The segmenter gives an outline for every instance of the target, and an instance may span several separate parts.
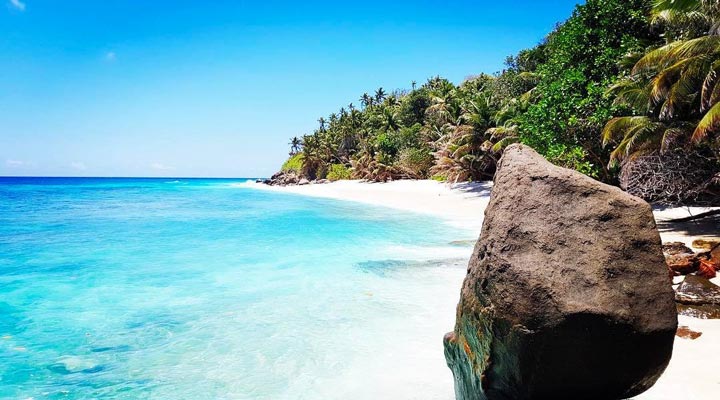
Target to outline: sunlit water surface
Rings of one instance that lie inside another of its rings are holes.
[[[241,180],[0,178],[0,399],[451,399],[452,379],[443,357],[442,334],[453,328],[455,307],[470,248],[450,245],[451,240],[473,238],[473,233],[452,228],[437,219],[359,204],[272,193],[248,188]]]

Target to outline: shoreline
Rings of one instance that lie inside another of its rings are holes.
[[[241,186],[260,190],[355,202],[384,207],[415,213],[431,215],[442,219],[454,226],[472,230],[479,234],[492,187],[492,182],[473,182],[459,183],[451,185],[431,180],[400,180],[384,183],[379,183],[350,180],[343,180],[329,183],[288,186],[272,186],[261,183],[249,182]]]
[[[422,214],[432,215],[445,220],[454,226],[476,230],[479,235],[492,188],[492,182],[468,182],[449,184],[431,180],[400,180],[383,183],[369,182],[354,180],[343,180],[330,183],[282,186],[272,186],[261,183],[249,182],[239,186],[260,190],[355,202],[384,207]],[[653,211],[663,243],[667,242],[680,241],[691,247],[692,240],[700,238],[709,239],[716,238],[720,235],[712,220],[703,222],[693,221],[678,223],[670,222],[674,219],[688,217],[718,208],[716,207],[668,207],[654,206]]]
[[[371,183],[356,181],[339,181],[330,183],[295,186],[270,186],[260,183],[249,183],[241,186],[260,190],[357,202],[439,217],[454,226],[471,230],[479,237],[492,186],[491,182],[448,184],[427,180],[402,180],[385,183]],[[713,374],[702,375],[703,371],[720,371],[720,356],[712,357],[708,355],[720,354],[720,320],[705,320],[680,315],[678,325],[703,334],[695,340],[676,336],[672,359],[667,369],[652,388],[635,398],[641,400],[666,400],[684,398],[701,400],[714,398],[720,391],[720,378]],[[669,220],[695,215],[713,209],[702,207],[676,207],[672,208],[654,207],[653,211],[663,243],[674,241],[685,242],[689,247],[694,239],[716,237],[719,233],[715,221],[674,223]],[[459,288],[448,288],[448,294],[457,297]],[[720,277],[711,280],[720,285]]]

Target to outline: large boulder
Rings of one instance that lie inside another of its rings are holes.
[[[662,373],[670,360],[677,323],[673,291],[651,208],[646,202],[574,171],[553,166],[527,146],[513,145],[507,148],[499,164],[489,205],[486,210],[481,236],[475,247],[461,293],[455,329],[444,338],[446,360],[454,375],[456,399],[520,400],[525,399],[622,399],[634,396],[651,387]]]

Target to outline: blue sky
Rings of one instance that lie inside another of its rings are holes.
[[[459,83],[468,75],[501,70],[505,57],[537,43],[559,22],[568,17],[577,1],[566,0],[474,1],[395,1],[329,2],[260,1],[34,0],[0,0],[0,175],[87,176],[196,176],[255,177],[271,175],[287,156],[288,138],[312,131],[318,118],[354,101],[356,105],[361,94],[382,87],[387,91],[409,87],[412,80],[422,82],[437,74]]]

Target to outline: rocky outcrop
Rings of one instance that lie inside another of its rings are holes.
[[[304,178],[299,175],[294,171],[281,171],[276,173],[268,180],[263,182],[269,185],[279,186],[296,185]]]
[[[294,171],[280,171],[272,176],[270,179],[258,180],[257,183],[262,183],[273,186],[284,186],[297,185],[320,184],[329,183],[330,181],[326,179],[322,179],[310,181],[310,180]]]
[[[476,245],[462,289],[455,329],[444,338],[446,360],[454,375],[456,399],[621,399],[634,396],[651,387],[669,363],[677,324],[674,297],[651,208],[642,200],[576,172],[551,165],[528,146],[512,145],[506,149],[498,167],[480,238]]]

